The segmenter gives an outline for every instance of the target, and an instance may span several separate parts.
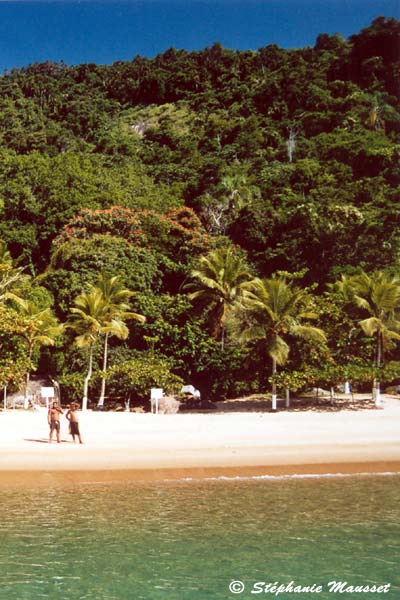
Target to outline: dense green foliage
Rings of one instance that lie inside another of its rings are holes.
[[[324,372],[327,384],[333,371],[351,363],[365,369],[372,363],[375,330],[358,325],[366,316],[362,306],[349,302],[333,284],[341,278],[383,271],[397,283],[400,261],[400,22],[380,16],[367,28],[345,40],[338,35],[319,34],[314,47],[286,51],[272,44],[255,51],[231,51],[217,44],[198,52],[171,49],[153,59],[140,57],[108,66],[44,63],[13,70],[0,77],[0,237],[12,255],[0,260],[0,302],[8,304],[4,311],[4,332],[9,327],[11,278],[30,275],[33,288],[46,290],[56,316],[64,323],[77,296],[92,289],[100,273],[119,276],[121,285],[136,293],[132,307],[147,318],[144,324],[128,321],[129,334],[124,342],[110,336],[108,351],[112,394],[119,395],[116,373],[124,374],[124,391],[143,397],[145,374],[159,370],[165,380],[192,382],[209,398],[265,389],[272,374],[268,351],[255,341],[236,347],[234,336],[224,338],[230,311],[246,279],[292,281],[312,298],[316,326],[324,331],[328,342],[322,353],[300,339],[286,339],[290,352],[285,368],[298,388],[308,368]],[[63,342],[44,350],[36,362],[39,372],[74,384],[84,381],[87,358],[85,351],[72,348],[73,332],[67,329]],[[243,281],[230,287],[228,271],[216,270],[211,278],[220,286],[219,292],[203,269],[225,252],[240,256]],[[90,344],[94,373],[102,370],[102,346],[94,338]],[[385,347],[386,360],[399,360],[396,326]],[[100,377],[92,377],[88,397],[97,395]],[[20,341],[15,348],[17,361],[23,361]],[[323,381],[310,371],[308,382]],[[394,312],[387,317],[392,324],[399,321]]]

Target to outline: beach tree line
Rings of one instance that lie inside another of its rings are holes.
[[[254,274],[242,251],[232,246],[216,249],[198,258],[177,296],[168,295],[169,307],[174,304],[183,325],[175,328],[176,337],[190,332],[191,347],[179,343],[180,352],[174,352],[174,347],[156,350],[165,333],[172,325],[154,313],[149,295],[125,288],[119,275],[101,274],[97,280],[74,298],[63,322],[58,321],[47,290],[15,267],[3,244],[2,282],[5,288],[1,303],[4,323],[2,331],[2,386],[23,386],[26,408],[30,374],[44,359],[68,366],[60,380],[69,399],[81,399],[83,409],[87,408],[90,388],[92,405],[104,406],[107,381],[113,397],[144,401],[148,396],[150,387],[157,385],[176,393],[184,381],[194,381],[208,398],[267,390],[271,392],[272,408],[276,410],[278,388],[287,394],[314,386],[331,387],[349,382],[357,389],[372,384],[375,401],[379,404],[380,381],[395,378],[399,364],[397,360],[400,335],[400,278],[387,272],[379,271],[343,276],[326,290],[317,293],[315,287],[298,285],[303,274],[275,273],[271,278],[260,278]],[[132,310],[132,304],[137,304],[145,314]],[[192,355],[190,361],[182,359],[190,350]],[[113,363],[108,370],[109,350]],[[201,381],[208,380],[205,389]]]

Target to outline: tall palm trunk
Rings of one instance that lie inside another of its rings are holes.
[[[108,341],[109,335],[108,331],[105,335],[104,347],[103,360],[103,373],[105,374],[107,369],[108,353]],[[105,392],[106,382],[105,375],[103,375],[101,379],[101,389],[100,396],[98,402],[98,407],[102,407],[104,406],[105,396]]]
[[[290,408],[290,388],[288,387],[286,387],[285,394],[285,404],[286,408]]]
[[[26,376],[24,392],[24,409],[28,409],[29,404],[28,401],[28,394],[30,379],[30,370],[28,369]],[[29,354],[28,352],[29,364],[31,361],[33,349],[33,348],[30,343],[29,348]]]
[[[28,409],[29,405],[28,396],[28,392],[30,380],[30,374],[29,370],[26,374],[25,384],[24,389],[24,408],[25,410]]]
[[[379,369],[382,363],[382,336],[381,331],[378,330],[377,335],[377,352],[376,365]]]
[[[376,356],[376,366],[379,370],[382,362],[382,336],[381,331],[378,330],[376,334],[377,335]],[[373,382],[373,399],[377,407],[381,406],[382,404],[380,389],[380,383],[376,376]]]
[[[87,410],[88,396],[88,386],[92,375],[93,359],[93,342],[89,347],[89,362],[88,371],[84,381],[83,397],[82,406],[82,410],[85,411]]]
[[[272,374],[273,378],[272,389],[272,410],[277,410],[277,386],[274,377],[276,375],[277,371],[277,362],[275,358],[272,358]]]

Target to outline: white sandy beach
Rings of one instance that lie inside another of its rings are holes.
[[[84,445],[74,444],[69,434],[66,419],[62,418],[61,443],[48,444],[48,429],[46,412],[9,411],[0,413],[0,481],[38,480],[52,472],[60,480],[71,478],[110,480],[127,476],[144,478],[177,477],[188,475],[205,476],[219,474],[253,474],[400,471],[400,398],[384,396],[383,409],[330,412],[305,411],[299,412],[241,412],[163,415],[102,412],[80,413],[81,429]]]

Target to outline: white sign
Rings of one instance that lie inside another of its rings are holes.
[[[47,399],[56,397],[55,396],[55,392],[54,387],[41,387],[41,396]]]

